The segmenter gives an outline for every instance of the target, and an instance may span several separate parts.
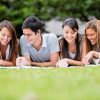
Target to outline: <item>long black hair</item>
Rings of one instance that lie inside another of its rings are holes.
[[[62,58],[70,58],[68,50],[68,42],[64,39],[66,38],[63,38],[59,41],[61,52],[60,51]],[[66,19],[63,23],[62,28],[66,27],[64,26],[69,26],[72,30],[76,32],[76,30],[78,30],[79,29],[78,24],[75,18],[70,18]],[[74,58],[75,60],[79,60],[80,56],[80,44],[79,39],[79,35],[77,32],[77,36],[75,40],[76,46],[76,53]]]

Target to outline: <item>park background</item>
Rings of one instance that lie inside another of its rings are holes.
[[[82,26],[80,33],[83,33],[84,24],[84,20],[85,22],[95,18],[99,19],[100,17],[100,0],[0,0],[0,21],[1,21],[5,19],[9,20],[15,24],[18,38],[22,35],[22,32],[21,27],[23,22],[25,18],[31,15],[33,15],[37,17],[44,22],[45,27],[45,31],[48,32],[52,32],[56,34],[58,36],[60,36],[62,33],[61,27],[62,23],[66,18],[70,17],[74,17],[78,19],[79,25],[81,28]]]
[[[62,68],[51,68],[53,67],[48,68],[42,67],[44,68],[29,68],[23,69],[25,68],[20,68],[0,67],[0,100],[100,100],[100,66],[90,66],[86,67],[82,67]],[[46,32],[52,32],[56,34],[57,36],[61,35],[61,29],[62,23],[66,18],[71,17],[75,17],[77,20],[81,28],[80,33],[83,33],[85,23],[90,20],[95,18],[100,19],[100,0],[0,0],[0,21],[1,21],[5,19],[11,21],[16,27],[17,34],[18,38],[22,35],[22,32],[21,27],[24,20],[27,16],[33,15],[37,17],[44,22]],[[36,96],[39,99],[35,99]]]

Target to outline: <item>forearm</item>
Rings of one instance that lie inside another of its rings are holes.
[[[82,61],[78,61],[70,59],[67,61],[70,65],[79,66],[84,66],[83,62]]]
[[[0,65],[3,66],[7,66],[5,67],[9,66],[7,67],[11,66],[12,68],[13,64],[13,63],[8,61],[2,60],[0,60]]]
[[[56,65],[54,65],[50,62],[31,62],[31,65],[35,66],[44,67],[54,67]]]

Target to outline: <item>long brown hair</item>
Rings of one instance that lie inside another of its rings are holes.
[[[61,51],[60,53],[63,59],[64,58],[70,58],[68,48],[68,42],[64,39],[66,38],[62,38],[59,42]],[[77,19],[71,18],[66,19],[63,23],[62,28],[64,28],[64,26],[69,26],[72,30],[76,32],[76,30],[78,30],[79,29],[78,24],[76,20]],[[76,53],[74,59],[75,60],[79,60],[80,58],[80,44],[79,39],[79,35],[77,32],[77,36],[75,41],[76,45]]]
[[[100,20],[94,19],[90,21],[86,24],[85,29],[85,35],[86,47],[86,51],[87,53],[92,50],[99,51],[100,51]],[[94,45],[92,45],[90,41],[88,39],[86,35],[86,30],[90,28],[93,29],[97,34],[97,43]]]
[[[12,64],[15,65],[16,63],[16,58],[18,53],[19,47],[17,39],[16,31],[14,26],[10,21],[6,20],[5,20],[1,22],[0,25],[0,30],[2,30],[2,28],[6,27],[10,32],[12,36],[12,37],[9,43],[10,44],[10,48],[11,52],[10,59],[9,60],[14,63]]]

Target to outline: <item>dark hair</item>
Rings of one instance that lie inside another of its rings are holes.
[[[63,38],[59,41],[60,45],[61,53],[63,58],[70,58],[68,50],[68,42],[64,39],[66,38]],[[76,20],[77,19],[71,18],[66,19],[63,23],[62,28],[64,28],[64,26],[69,26],[72,30],[76,32],[76,30],[78,30],[79,29],[78,24]],[[75,60],[79,60],[80,56],[80,44],[79,39],[79,35],[77,32],[77,37],[75,41],[76,45],[76,54],[74,58]]]
[[[76,28],[78,30],[79,29],[78,24],[75,18],[69,18],[65,20],[62,25],[62,28],[64,28],[64,26],[69,26],[74,32]]]
[[[33,16],[28,16],[30,17],[27,17],[23,23],[22,28],[23,29],[29,28],[34,32],[36,33],[38,30],[41,30],[42,33],[43,29],[43,24],[37,17]]]
[[[10,43],[9,43],[11,47],[11,52],[10,59],[9,59],[12,63],[13,61],[14,66],[16,63],[16,59],[18,52],[18,43],[15,29],[14,25],[9,21],[5,20],[1,22],[0,25],[0,30],[1,32],[2,28],[6,27],[10,32],[12,36]]]

